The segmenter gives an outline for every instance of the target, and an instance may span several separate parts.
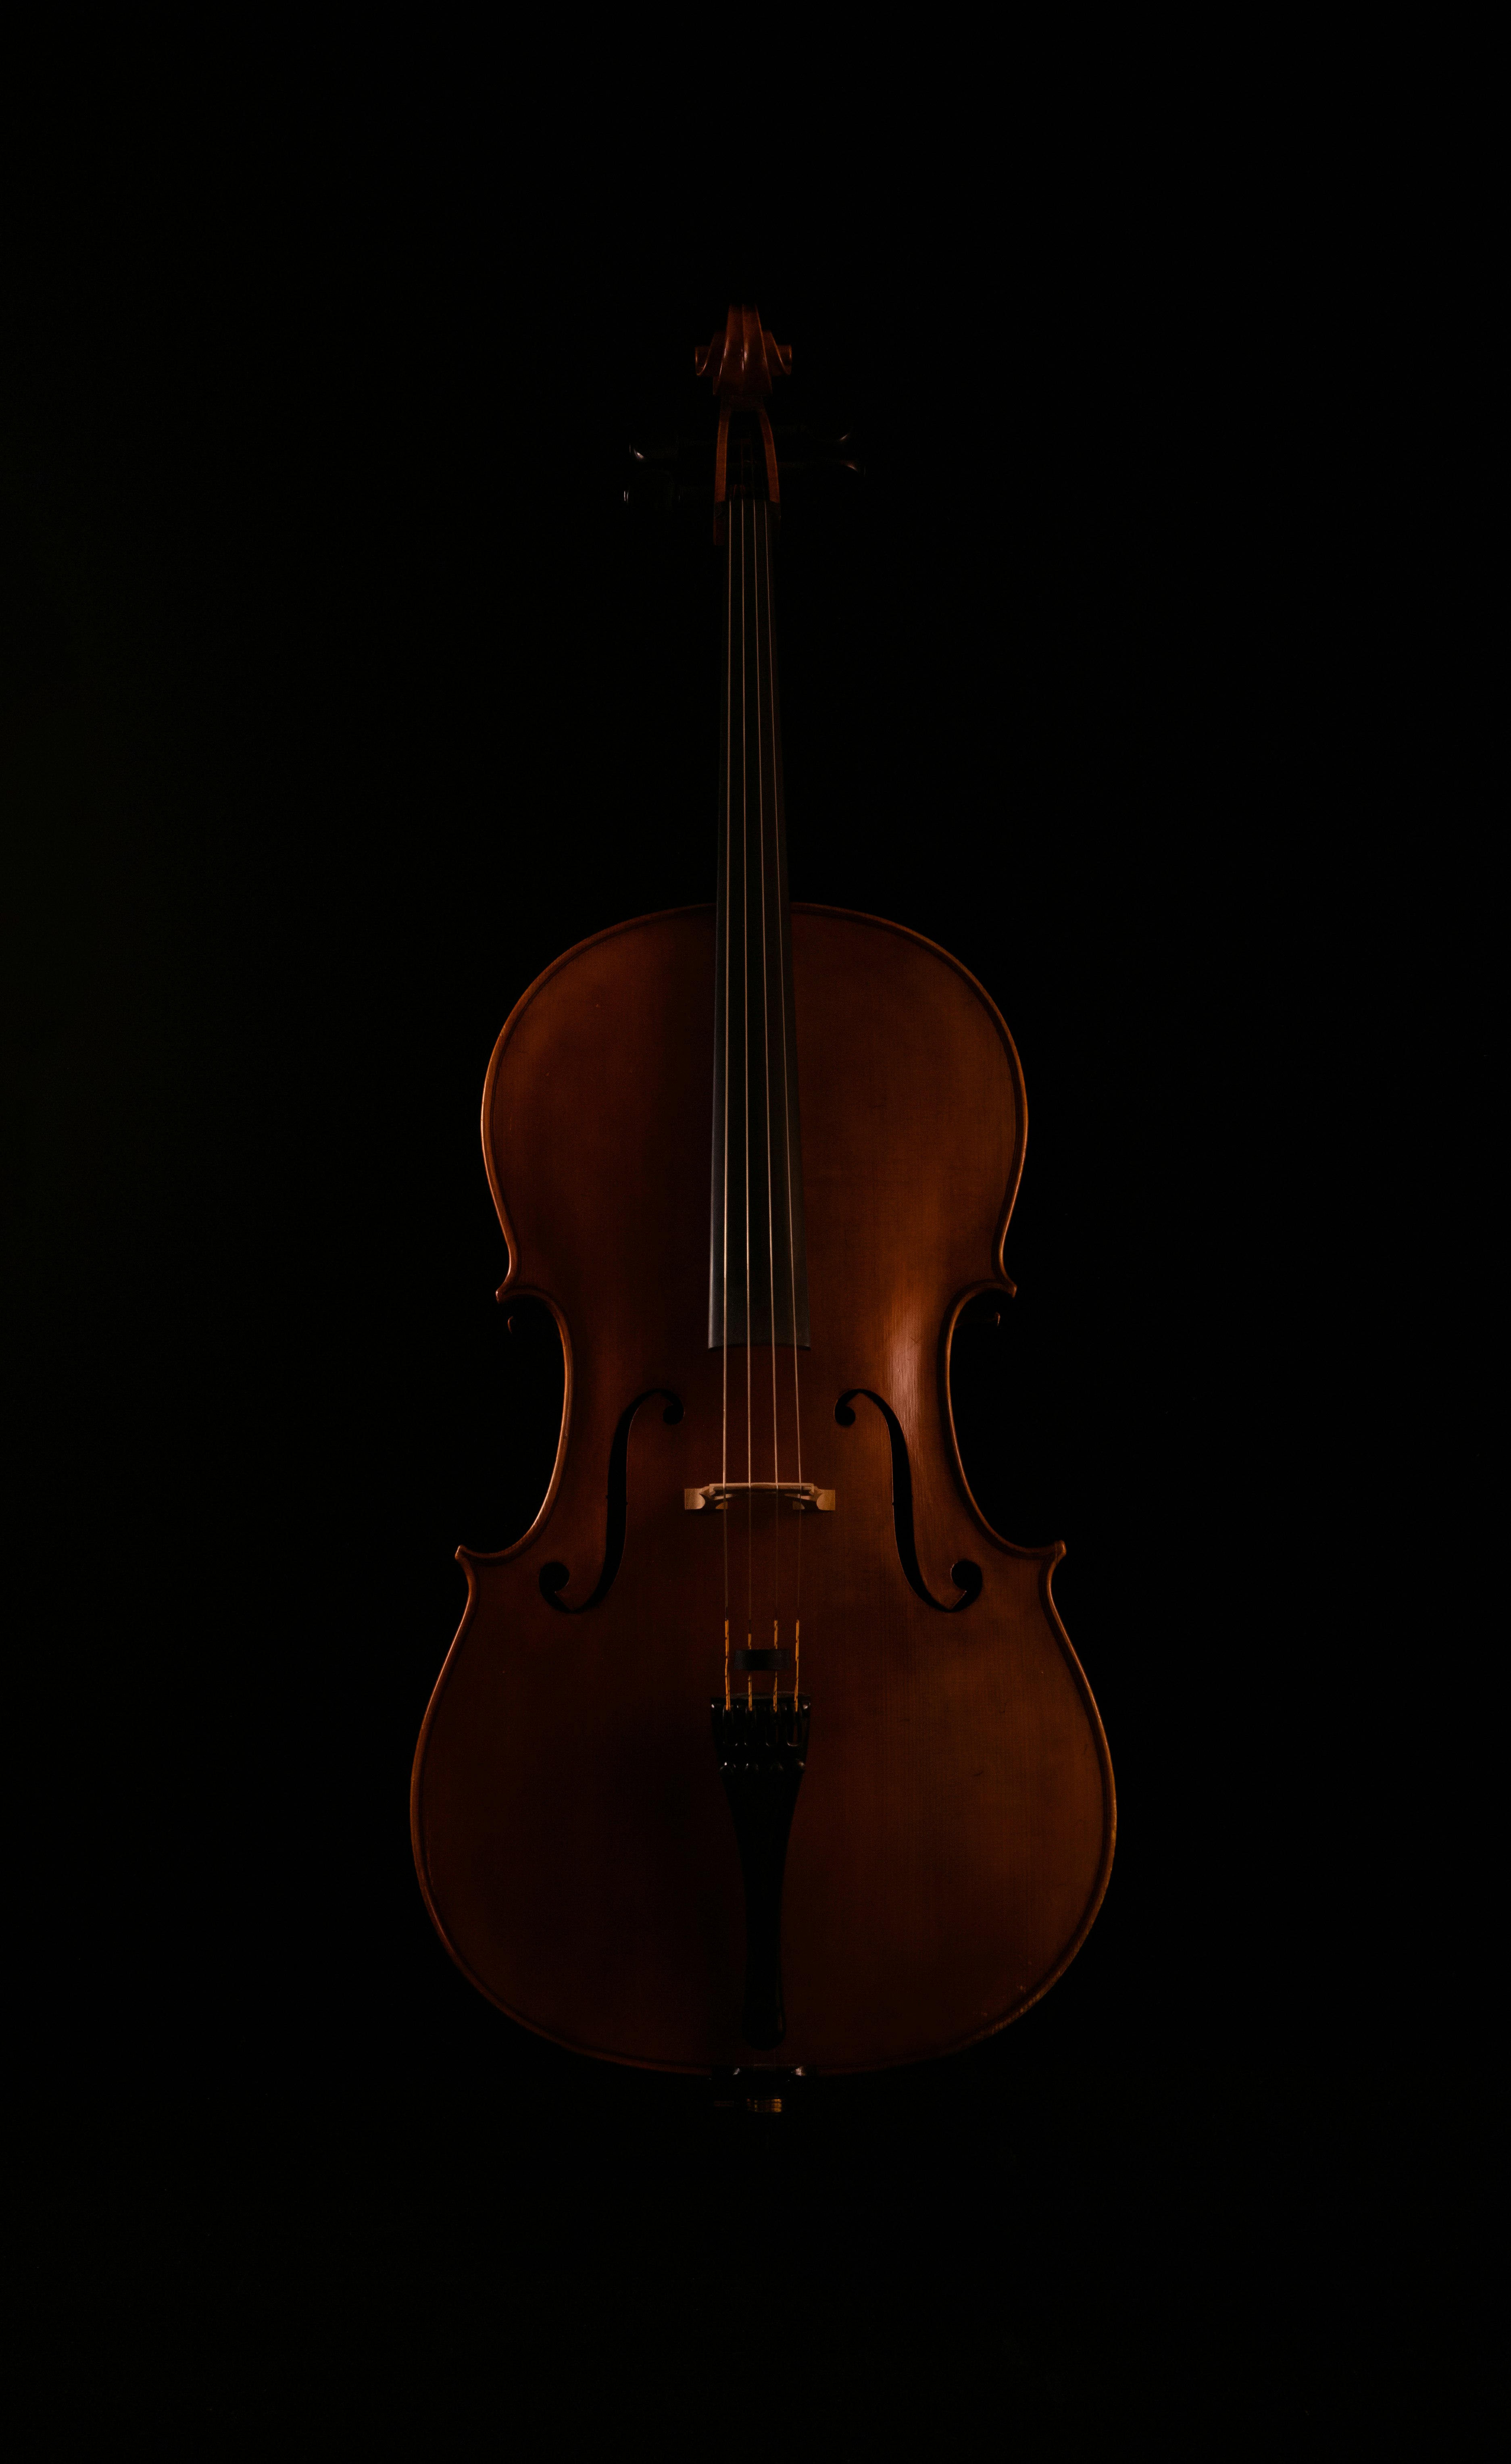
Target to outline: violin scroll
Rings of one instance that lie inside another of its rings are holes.
[[[730,306],[723,335],[716,334],[707,346],[695,347],[695,373],[710,378],[714,393],[725,407],[753,407],[772,391],[774,376],[790,374],[791,347],[779,344],[769,331],[763,327],[756,308]]]
[[[709,376],[720,408],[715,481],[715,541],[722,541],[722,511],[727,499],[728,437],[731,413],[753,413],[759,426],[765,457],[768,501],[773,508],[781,506],[776,451],[764,399],[772,392],[775,375],[790,374],[791,347],[780,345],[761,323],[758,309],[731,305],[723,336],[716,334],[707,346],[695,348],[695,373]]]

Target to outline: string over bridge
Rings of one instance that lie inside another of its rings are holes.
[[[706,1510],[726,1511],[732,1500],[743,1495],[753,1499],[767,1495],[788,1499],[794,1512],[834,1512],[836,1491],[806,1482],[749,1481],[712,1483],[700,1487],[683,1488],[684,1511],[693,1512]]]

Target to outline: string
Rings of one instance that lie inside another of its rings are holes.
[[[787,1208],[797,1487],[801,1499],[803,1473],[792,1139],[792,1066],[787,1031],[787,953],[782,907],[781,824],[769,515],[759,527],[758,500],[743,495],[738,501],[741,578],[742,894],[742,963],[744,1175],[744,1287],[746,1397],[747,1648],[753,1644],[754,1540],[753,1336],[751,1188],[750,991],[748,756],[750,657],[755,657],[761,953],[770,1338],[772,1352],[773,1658],[780,1649],[780,1414],[777,1351],[779,1343],[775,1267],[775,1207],[769,998],[768,899],[774,895],[781,1041],[785,1195]],[[733,539],[726,531],[726,711],[723,1120],[722,1273],[722,1405],[721,1488],[728,1493],[729,1202],[732,997],[732,834]],[[804,1507],[800,1502],[794,1574],[794,1710],[798,1695]],[[766,870],[766,733],[770,725],[773,886],[768,891]],[[727,1519],[722,1533],[726,1705],[729,1700],[730,1571]],[[773,1671],[773,1705],[779,1699],[780,1671]],[[766,674],[762,675],[763,581]],[[753,1708],[753,1683],[747,1672],[747,1705]]]
[[[774,1267],[774,1181],[771,1147],[771,1080],[769,1036],[769,975],[767,937],[767,900],[765,863],[766,840],[764,803],[765,766],[764,754],[765,726],[761,706],[760,645],[758,636],[756,651],[757,669],[758,822],[760,860],[763,1016],[763,1046],[766,1126],[772,1404],[773,1473],[773,1648],[777,1648],[776,1638],[779,1614],[780,1492],[777,1355],[778,1340]],[[768,519],[758,522],[758,506],[751,503],[752,527],[767,539]],[[769,627],[769,566],[767,558],[767,618]],[[773,1703],[776,1695],[776,1676],[773,1672]]]
[[[795,1262],[795,1226],[792,1199],[791,1111],[786,1023],[786,959],[779,875],[777,908],[778,957],[782,995],[782,1049],[784,1113],[784,1143],[789,1237],[797,1485],[803,1485],[797,1298]],[[770,681],[774,805],[779,782],[776,744],[776,685],[768,515],[766,534],[767,659]],[[794,1707],[797,1689],[797,1654],[800,1624],[802,1545],[804,1512],[799,1505],[794,1595]],[[775,1395],[775,1316],[773,1301],[773,1398]]]
[[[747,1651],[753,1643],[753,1420],[750,1257],[749,976],[747,804],[748,770],[746,718],[745,534],[746,500],[742,497],[740,526],[742,580],[742,802],[744,1019],[744,1291],[747,1442]],[[747,1667],[747,1707],[753,1707],[753,1683]]]
[[[732,550],[726,556],[726,684],[725,712],[726,786],[726,840],[724,858],[725,985],[724,990],[722,1270],[722,1427],[721,1487],[727,1491],[728,1351],[729,1316],[728,1264],[729,1230],[728,1210],[729,1139],[730,981],[732,936],[732,808],[731,780],[732,747]],[[722,1502],[723,1589],[724,1690],[725,1711],[730,1707],[729,1661],[730,1587],[729,1582],[728,1495]]]

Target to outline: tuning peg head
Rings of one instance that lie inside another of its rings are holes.
[[[776,376],[790,374],[792,354],[790,345],[781,345],[763,324],[754,307],[731,305],[722,335],[716,333],[706,347],[695,346],[695,374],[708,377],[722,408],[753,407],[770,395]]]

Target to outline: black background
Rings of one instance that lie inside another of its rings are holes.
[[[1032,1134],[1007,1256],[1020,1297],[964,1370],[968,1463],[989,1514],[1014,1538],[1068,1542],[1055,1594],[1102,1710],[1120,1785],[1120,1848],[1104,1910],[1070,1974],[1008,2036],[952,2064],[834,2088],[799,2117],[807,2224],[835,2271],[953,2303],[943,2250],[1033,2246],[971,2332],[1041,2396],[1078,2345],[1063,2282],[1142,2322],[1119,2349],[1129,2386],[1172,2367],[1139,2282],[1184,2237],[1169,2298],[1198,2316],[1201,2246],[1220,2275],[1271,2236],[1355,2276],[1409,2098],[1398,2070],[1461,2026],[1461,1936],[1425,1938],[1423,1834],[1383,1818],[1423,1569],[1386,1561],[1411,1499],[1393,1436],[1413,1346],[1374,1226],[1424,1094],[1410,1048],[1372,1068],[1372,1012],[1397,931],[1377,850],[1423,723],[1375,657],[1391,561],[1373,522],[1368,283],[1340,295],[1278,231],[1189,213],[1136,235],[1059,204],[1004,253],[989,223],[786,245],[691,210],[597,248],[500,212],[484,181],[384,162],[328,188],[142,180],[127,214],[48,228],[7,385],[7,763],[16,795],[14,1351],[31,1502],[11,1559],[33,1635],[19,1791],[33,1867],[28,2051],[93,2097],[211,2100],[225,2180],[274,2162],[249,2109],[301,2116],[276,2133],[285,2200],[380,2227],[398,2179],[444,2213],[447,2250],[509,2247],[554,2283],[606,2252],[627,2281],[649,2247],[673,2273],[793,2185],[703,2109],[701,2088],[582,2065],[513,2029],[461,1983],[428,1928],[409,1858],[406,1792],[415,1732],[465,1595],[454,1546],[501,1546],[531,1519],[554,1442],[550,1350],[508,1337],[492,1296],[505,1262],[478,1147],[481,1073],[507,1009],[558,952],[619,916],[712,896],[716,561],[701,515],[624,502],[628,447],[712,431],[691,356],[742,293],[795,355],[779,417],[854,431],[859,477],[788,490],[778,590],[792,893],[898,917],[957,953],[999,1002],[1024,1059]],[[1278,2335],[1320,2405],[1333,2348],[1322,2327],[1255,2323],[1199,2338],[1218,2387]],[[918,1170],[948,1174],[953,1124]]]

